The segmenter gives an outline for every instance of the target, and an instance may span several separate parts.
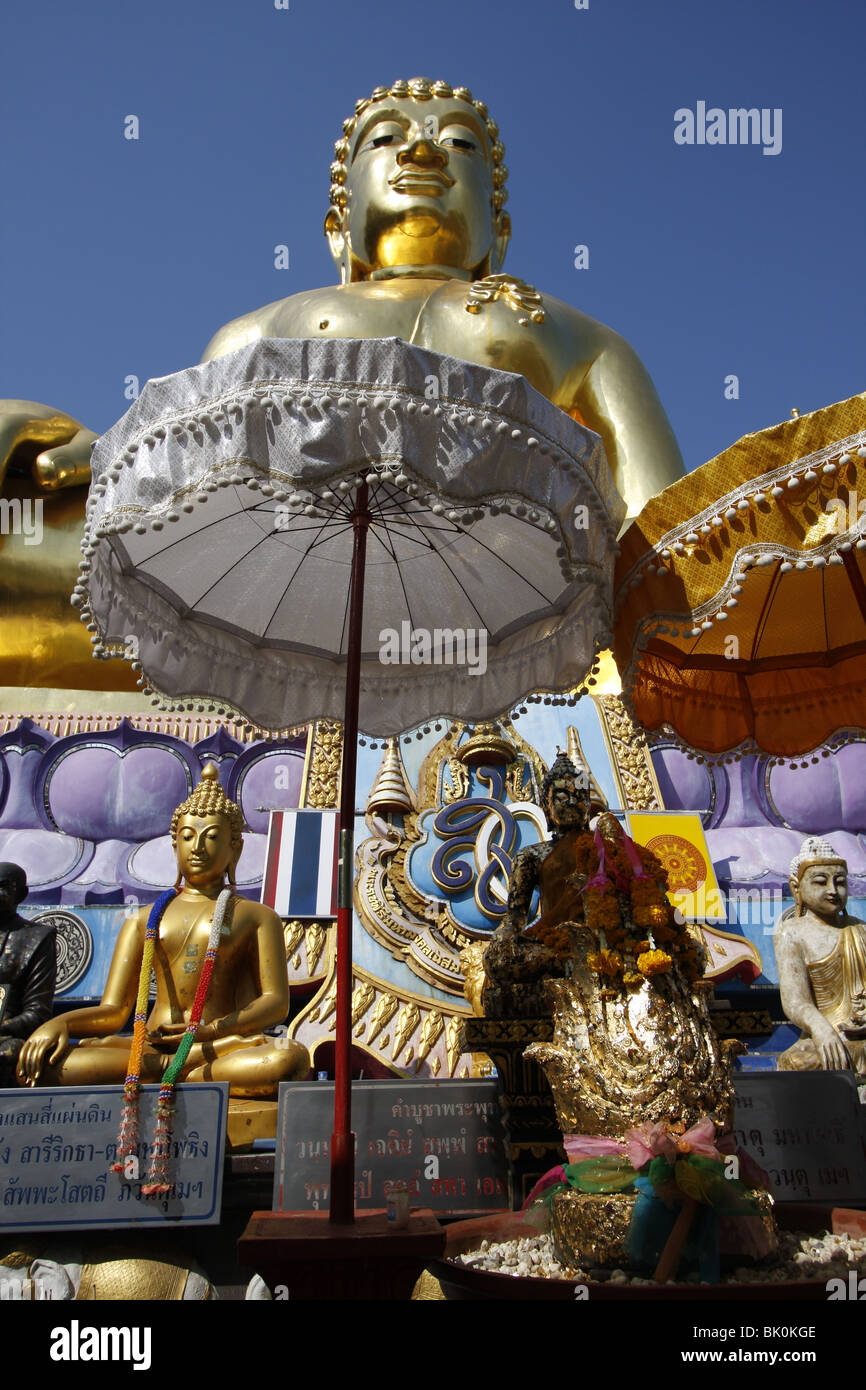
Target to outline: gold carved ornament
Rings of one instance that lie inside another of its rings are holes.
[[[644,731],[633,719],[620,698],[614,694],[596,697],[596,703],[602,716],[601,723],[610,758],[622,790],[624,808],[631,810],[662,810],[662,802]]]
[[[401,1077],[414,1062],[414,1073],[418,1074],[425,1063],[431,1075],[436,1078],[444,1066],[448,1076],[454,1075],[464,1054],[460,1029],[467,1013],[456,1010],[452,1013],[440,1003],[422,995],[411,995],[394,988],[390,981],[381,980],[355,964],[353,968],[352,1023],[355,1045]],[[336,980],[332,974],[320,993],[291,1024],[291,1036],[296,1040],[302,1035],[312,1056],[318,1044],[329,1039],[335,1028]],[[462,1075],[474,1074],[474,1058],[466,1055]],[[325,1028],[317,1037],[312,1023]],[[334,960],[331,952],[330,968],[333,973]]]

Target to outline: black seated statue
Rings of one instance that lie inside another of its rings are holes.
[[[26,874],[19,865],[0,861],[0,991],[4,995],[0,1004],[0,1087],[16,1086],[15,1071],[19,1052],[31,1032],[51,1017],[56,977],[56,932],[48,923],[29,922],[17,913],[17,907],[26,898],[28,890]]]

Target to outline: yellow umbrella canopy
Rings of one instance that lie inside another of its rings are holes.
[[[652,499],[623,537],[615,581],[616,603],[615,651],[626,697],[647,730],[669,725],[690,745],[716,754],[751,741],[766,752],[793,757],[811,751],[842,727],[866,725],[866,393],[742,438],[730,448]]]

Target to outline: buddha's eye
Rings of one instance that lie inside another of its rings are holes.
[[[467,152],[477,152],[478,144],[471,136],[470,132],[463,126],[444,126],[440,131],[438,143],[443,146]]]
[[[375,128],[371,135],[361,147],[361,151],[368,151],[388,147],[403,142],[405,138],[404,131],[395,122],[388,125],[381,125]]]

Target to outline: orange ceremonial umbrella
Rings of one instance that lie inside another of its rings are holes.
[[[795,757],[813,750],[840,728],[866,724],[866,398],[863,394],[746,437],[651,500],[623,537],[615,582],[616,603],[615,650],[625,695],[639,721],[649,730],[668,725],[691,746],[716,754],[750,741],[776,756]]]

